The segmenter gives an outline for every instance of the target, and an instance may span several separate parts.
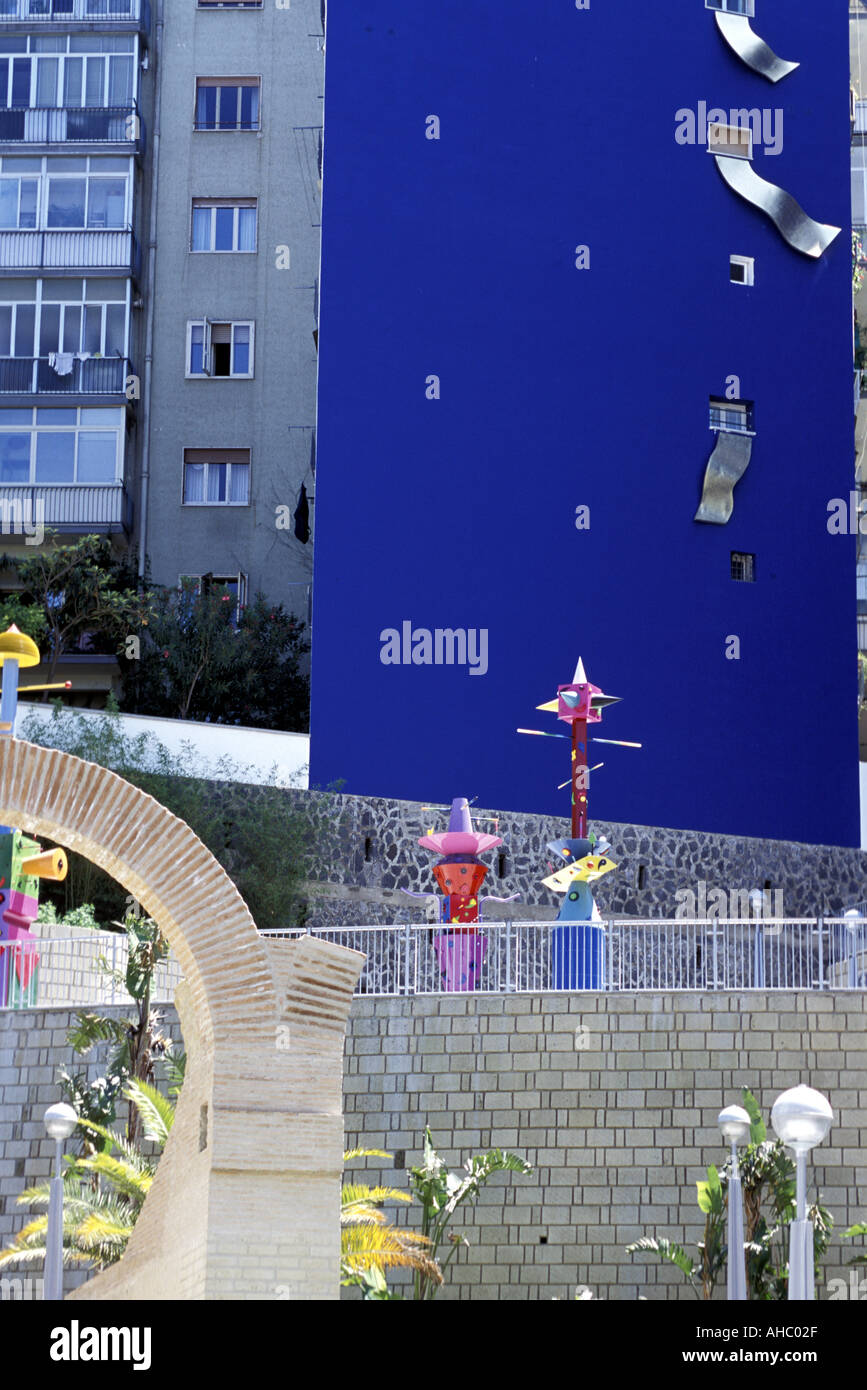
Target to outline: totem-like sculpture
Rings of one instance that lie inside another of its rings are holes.
[[[552,989],[599,989],[605,986],[605,933],[591,892],[591,884],[617,867],[607,856],[611,846],[588,831],[589,774],[603,765],[589,766],[587,725],[601,723],[603,710],[621,698],[608,695],[589,682],[580,658],[571,684],[559,686],[556,698],[536,708],[557,714],[558,719],[570,725],[570,734],[551,734],[535,730],[521,730],[517,732],[541,736],[571,739],[572,774],[568,784],[572,789],[572,837],[549,842],[548,849],[564,864],[541,882],[564,897],[557,922],[573,924],[552,929]],[[594,742],[630,747],[642,745],[595,737]]]
[[[62,881],[68,872],[65,851],[58,849],[42,852],[39,844],[15,828],[0,826],[0,1007],[30,1007],[37,1003],[38,973],[37,938],[29,931],[38,914],[39,878]],[[2,693],[0,697],[0,737],[13,735],[17,710],[19,669],[37,666],[41,660],[38,648],[31,638],[13,625],[0,635],[0,667],[2,671]],[[26,691],[70,688],[70,682],[22,687]]]
[[[447,992],[475,990],[478,986],[488,944],[478,930],[481,903],[487,901],[510,901],[502,898],[479,898],[479,892],[489,869],[478,856],[502,844],[500,836],[474,831],[467,798],[455,798],[452,803],[448,829],[440,833],[431,832],[417,841],[421,847],[441,856],[432,870],[444,896],[440,901],[440,919],[444,929],[435,934],[434,943],[443,989]]]

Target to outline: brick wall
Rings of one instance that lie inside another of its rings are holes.
[[[424,1124],[430,1124],[437,1148],[454,1169],[472,1152],[494,1146],[514,1148],[535,1165],[533,1175],[496,1174],[475,1206],[453,1220],[471,1243],[452,1260],[442,1299],[571,1299],[581,1283],[607,1299],[695,1298],[678,1271],[649,1257],[626,1255],[625,1245],[654,1229],[692,1247],[704,1228],[694,1192],[710,1161],[721,1165],[725,1157],[715,1119],[725,1104],[739,1101],[743,1084],[754,1089],[766,1118],[778,1093],[802,1081],[830,1096],[836,1123],[810,1170],[838,1230],[826,1263],[827,1277],[849,1278],[845,1263],[856,1250],[838,1234],[867,1213],[867,994],[826,994],[526,995],[360,1000],[353,1003],[345,1069],[346,1144],[385,1148],[409,1165],[419,1162]],[[352,1168],[353,1174],[405,1186],[404,1173],[370,1159]]]

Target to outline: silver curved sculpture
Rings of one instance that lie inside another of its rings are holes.
[[[725,41],[746,66],[775,84],[801,65],[797,62],[792,62],[781,59],[773,51],[752,29],[749,17],[717,11],[715,15],[717,26]]]
[[[695,521],[723,525],[729,521],[733,511],[733,490],[749,465],[752,446],[752,437],[748,435],[720,432],[706,468],[700,505],[694,517]]]
[[[838,227],[820,223],[809,217],[792,196],[780,187],[763,179],[756,174],[749,160],[731,156],[715,155],[715,162],[723,178],[730,188],[746,201],[767,215],[773,222],[782,236],[793,249],[815,259],[820,257],[842,230]]]

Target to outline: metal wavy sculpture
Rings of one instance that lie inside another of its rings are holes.
[[[723,525],[730,520],[734,508],[733,489],[747,469],[751,456],[752,436],[722,432],[717,435],[716,444],[706,466],[701,500],[694,521]]]
[[[718,29],[727,44],[746,66],[775,84],[801,65],[797,62],[791,62],[779,58],[768,45],[753,31],[748,17],[731,13],[716,12],[715,16]]]
[[[817,260],[839,234],[842,228],[820,223],[808,216],[794,198],[782,188],[761,178],[746,159],[725,155],[714,155],[716,165],[727,185],[742,198],[770,218],[786,242],[794,249]]]

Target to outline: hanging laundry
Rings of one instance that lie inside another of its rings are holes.
[[[56,353],[50,353],[48,357],[49,366],[52,367],[56,374],[60,376],[65,376],[72,373],[74,362],[74,354],[70,352],[60,352]]]
[[[306,486],[302,483],[298,505],[294,514],[294,535],[301,543],[306,544],[310,538],[309,515],[309,504],[306,491]]]

